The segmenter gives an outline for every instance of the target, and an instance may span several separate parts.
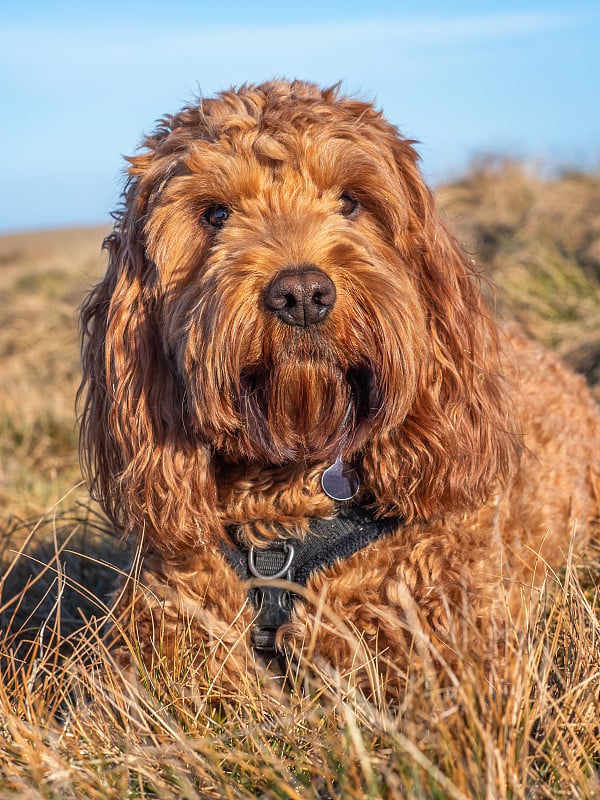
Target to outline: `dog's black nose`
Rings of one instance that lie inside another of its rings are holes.
[[[286,323],[293,326],[306,327],[322,322],[334,306],[336,299],[336,291],[333,282],[322,270],[312,265],[305,265],[280,271],[267,287],[265,294],[266,307]]]

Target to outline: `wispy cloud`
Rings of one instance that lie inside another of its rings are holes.
[[[130,153],[161,112],[177,109],[199,91],[208,94],[230,85],[277,76],[302,77],[323,84],[343,79],[345,90],[376,97],[390,119],[406,134],[421,139],[426,171],[438,176],[465,163],[471,153],[480,151],[563,154],[566,141],[573,152],[596,153],[600,118],[596,102],[596,56],[600,8],[580,5],[594,0],[574,0],[577,6],[556,9],[462,14],[457,10],[403,18],[400,11],[374,20],[367,4],[363,19],[331,22],[318,19],[317,0],[307,0],[302,8],[303,22],[273,24],[265,11],[261,20],[232,27],[235,11],[224,24],[204,22],[203,4],[188,2],[186,15],[166,4],[159,15],[145,14],[141,0],[131,0],[140,7],[124,23],[120,0],[108,0],[101,6],[79,5],[75,14],[58,17],[43,0],[31,0],[39,4],[39,13],[26,20],[24,11],[7,18],[0,28],[0,73],[3,77],[0,116],[5,151],[12,155],[1,164],[5,206],[0,208],[0,228],[24,224],[41,224],[101,218],[118,193],[119,153]]]
[[[100,70],[103,64],[96,59],[131,60],[133,53],[142,50],[146,52],[151,40],[156,43],[155,57],[157,61],[195,57],[202,60],[235,51],[246,56],[251,53],[276,55],[294,50],[309,41],[313,47],[346,49],[348,58],[359,56],[360,49],[375,44],[380,47],[393,46],[416,48],[476,44],[529,36],[578,27],[600,17],[592,12],[519,11],[507,13],[490,13],[458,17],[446,16],[399,19],[395,17],[337,22],[314,22],[272,25],[265,24],[234,27],[229,20],[225,25],[204,27],[198,24],[182,28],[178,22],[163,19],[160,25],[141,20],[135,30],[122,30],[106,23],[45,25],[38,27],[33,23],[5,25],[0,33],[0,63],[44,60],[49,57],[67,63],[95,61]],[[30,46],[22,48],[24,38]]]

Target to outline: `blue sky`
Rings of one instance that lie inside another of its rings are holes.
[[[123,155],[133,153],[142,136],[163,113],[175,111],[200,92],[207,95],[231,85],[277,76],[298,77],[328,85],[342,79],[345,90],[375,101],[403,133],[419,140],[424,172],[434,184],[461,174],[474,157],[491,154],[515,156],[548,165],[600,168],[600,8],[596,0],[475,2],[338,2],[214,2],[175,0],[160,3],[110,0],[88,5],[58,0],[11,0],[0,11],[0,126],[3,144],[0,165],[0,231],[105,222],[117,203],[122,183]]]

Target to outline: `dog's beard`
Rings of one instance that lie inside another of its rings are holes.
[[[364,415],[364,390],[358,386],[357,371],[346,370],[328,359],[297,358],[279,361],[269,366],[246,370],[241,377],[241,411],[250,441],[270,462],[277,463],[296,461],[330,460],[350,447],[355,439],[360,422]]]
[[[325,336],[322,330],[290,331],[279,323],[270,329],[241,323],[235,315],[228,316],[239,324],[211,328],[222,331],[219,336],[208,337],[199,324],[191,328],[184,346],[179,348],[175,359],[183,376],[183,403],[190,413],[190,429],[195,431],[229,462],[254,462],[280,466],[290,463],[314,464],[334,461],[337,456],[348,457],[363,444],[374,423],[381,424],[387,385],[385,359],[366,329],[363,334],[364,348],[357,345],[356,338]]]

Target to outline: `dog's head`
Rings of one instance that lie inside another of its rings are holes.
[[[496,338],[460,248],[441,222],[430,192],[423,182],[412,145],[370,105],[306,83],[273,82],[221,94],[164,119],[130,163],[124,205],[106,245],[110,258],[106,276],[90,295],[83,307],[85,400],[82,423],[83,453],[94,485],[120,529],[145,528],[159,547],[189,546],[220,531],[214,459],[239,476],[277,468],[295,474],[329,464],[339,455],[356,464],[366,491],[381,512],[424,518],[477,503],[510,469],[514,449],[507,422],[510,413],[499,373]]]

